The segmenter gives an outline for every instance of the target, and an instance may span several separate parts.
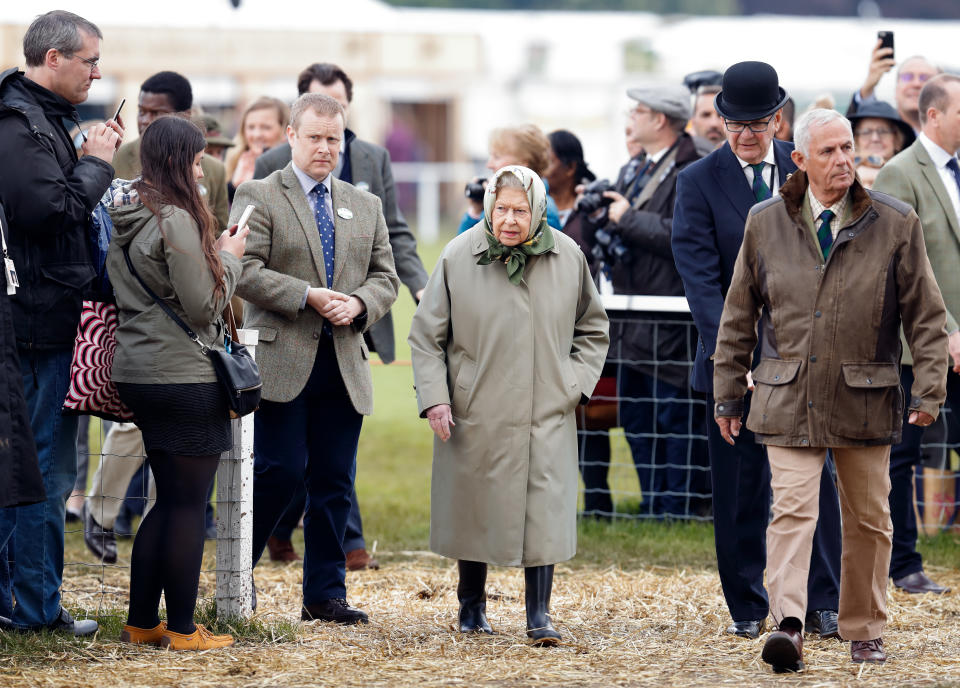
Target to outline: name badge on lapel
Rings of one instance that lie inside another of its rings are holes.
[[[356,188],[360,190],[369,192],[369,187],[370,189],[369,183],[365,181],[360,181],[355,184]]]
[[[341,207],[336,210],[338,216],[345,220],[349,220],[353,218],[353,214],[351,210],[345,207]]]

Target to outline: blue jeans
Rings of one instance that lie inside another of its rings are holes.
[[[64,548],[65,502],[76,480],[78,417],[61,415],[62,404],[67,391],[72,350],[32,351],[20,349],[19,353],[25,398],[48,500],[35,505],[0,509],[0,550],[11,541],[15,560],[11,566],[10,577],[16,602],[11,618],[14,624],[25,628],[36,627],[52,623],[59,616]],[[10,584],[3,590],[0,576],[0,599],[10,600]]]

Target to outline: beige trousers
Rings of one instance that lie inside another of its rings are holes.
[[[832,449],[837,471],[842,523],[842,552],[838,619],[840,636],[846,640],[869,640],[881,637],[886,623],[886,591],[892,544],[892,527],[888,501],[890,488],[889,469],[890,445],[870,447],[844,447]],[[814,531],[817,523],[820,478],[827,449],[767,446],[767,451],[770,465],[773,494],[773,518],[767,529],[767,584],[771,613],[778,624],[784,617],[806,618],[807,584]]]
[[[86,498],[86,506],[94,520],[103,528],[112,530],[124,500],[130,481],[139,469],[146,456],[141,433],[134,423],[114,423],[103,444],[100,464],[93,478],[91,486]],[[144,517],[154,503],[156,495],[152,474],[148,474],[148,498],[144,512]]]

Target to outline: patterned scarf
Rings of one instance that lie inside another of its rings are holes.
[[[532,170],[521,166],[507,166],[496,172],[488,183],[484,199],[484,229],[488,245],[487,249],[477,261],[477,265],[488,265],[496,261],[501,261],[505,263],[508,278],[511,284],[519,285],[522,280],[528,257],[542,254],[553,249],[555,244],[552,230],[548,227],[546,219],[546,191],[542,181]],[[505,174],[511,174],[517,177],[523,185],[531,211],[531,231],[528,239],[516,246],[504,246],[494,235],[492,229],[492,215],[496,199],[496,188],[498,179]]]

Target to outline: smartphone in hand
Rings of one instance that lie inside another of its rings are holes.
[[[250,217],[255,209],[255,205],[249,203],[244,210],[238,221],[235,229],[230,234],[234,234],[244,228],[249,220]]]
[[[884,31],[882,30],[877,33],[878,38],[881,42],[880,48],[890,48],[893,52],[894,47],[894,31]],[[892,51],[889,58],[894,58],[894,55]]]

